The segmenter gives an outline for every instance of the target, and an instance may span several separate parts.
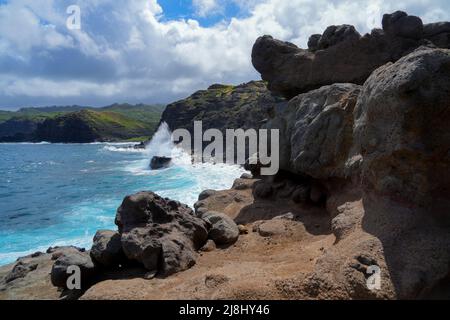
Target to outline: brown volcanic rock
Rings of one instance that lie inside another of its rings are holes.
[[[99,230],[95,235],[93,241],[93,245],[91,249],[90,254],[93,260],[98,263],[104,267],[116,267],[120,264],[124,262],[125,258],[122,248],[121,237],[119,233],[114,231],[106,230]]]
[[[414,39],[418,40],[422,38],[423,34],[423,25],[422,20],[418,17],[414,16],[410,16],[406,13],[402,11],[398,11],[391,14],[384,14],[382,22],[383,30],[389,35],[394,36]]]
[[[439,199],[444,207],[450,193],[450,168],[448,154],[450,147],[450,137],[447,129],[449,120],[450,57],[448,49],[437,49],[422,47],[394,63],[388,64],[377,69],[362,87],[352,84],[334,84],[296,96],[268,122],[265,127],[280,130],[280,168],[286,171],[324,181],[333,178],[360,178],[365,190],[373,190],[396,199],[417,204],[438,206]]]
[[[73,274],[68,272],[70,266],[77,266],[80,270],[81,280],[81,284],[84,288],[89,285],[93,278],[98,274],[98,270],[88,252],[72,251],[66,252],[57,259],[53,265],[51,272],[51,282],[55,287],[66,288],[68,278]]]
[[[386,64],[375,71],[362,87],[347,88],[347,93],[356,90],[359,94],[356,100],[342,90],[340,95],[332,94],[343,85],[328,86],[299,96],[292,100],[285,111],[276,116],[268,125],[284,124],[282,150],[289,150],[282,163],[289,172],[306,174],[326,186],[328,209],[333,218],[331,225],[337,241],[317,261],[313,272],[308,275],[297,285],[302,297],[318,299],[411,299],[428,297],[441,286],[448,285],[450,254],[450,218],[449,213],[450,183],[450,136],[447,128],[450,120],[450,50],[422,47],[393,63]],[[368,271],[370,266],[380,268],[382,285],[380,290],[370,290],[366,284],[370,276]],[[351,104],[344,122],[337,122],[329,115],[335,100],[340,106],[348,105],[351,99]],[[316,131],[320,122],[327,125]],[[319,137],[329,137],[325,141]],[[340,178],[338,183],[332,181]]]
[[[43,299],[59,299],[61,295],[57,288],[52,285],[50,279],[50,273],[55,260],[52,260],[52,253],[44,253],[38,252],[21,258],[20,258],[13,264],[0,267],[0,300],[20,300]],[[61,254],[66,251],[72,251],[73,248],[61,247],[52,252]]]
[[[351,169],[347,167],[348,155],[353,143],[352,129],[353,125],[353,112],[361,87],[353,84],[334,84],[298,96],[291,100],[286,108],[279,112],[277,116],[268,122],[267,129],[280,129],[280,168],[293,173],[306,175],[318,179],[327,179],[333,177],[346,177]]]
[[[270,90],[280,94],[290,99],[301,93],[336,83],[353,83],[362,85],[374,70],[386,63],[396,61],[429,41],[435,41],[434,45],[446,47],[446,25],[426,26],[425,30],[426,38],[424,38],[424,26],[419,17],[409,16],[403,12],[397,12],[383,17],[383,27],[384,31],[375,29],[371,33],[361,37],[352,25],[330,26],[321,37],[314,35],[309,44],[311,50],[301,49],[291,43],[281,41],[274,39],[270,36],[264,36],[257,39],[253,47],[252,56],[253,65],[261,74],[263,80],[268,81]]]
[[[393,64],[388,64],[375,71],[365,84],[359,98],[355,113],[355,144],[362,156],[362,179],[364,188],[369,191],[374,190],[379,193],[388,195],[395,199],[430,206],[436,210],[439,200],[449,204],[450,186],[450,134],[448,128],[450,120],[450,50],[442,49],[432,49],[423,47]]]
[[[214,241],[216,245],[228,245],[232,244],[236,242],[240,234],[239,229],[235,222],[231,218],[224,214],[219,212],[209,211],[200,216],[211,225],[209,232],[209,237]]]
[[[122,239],[122,247],[125,254],[129,259],[138,261],[151,271],[157,271],[164,275],[168,275],[188,269],[196,262],[196,251],[204,245],[207,239],[208,233],[205,222],[195,216],[192,210],[187,206],[175,201],[163,198],[151,192],[141,192],[126,197],[117,212],[116,220]]]

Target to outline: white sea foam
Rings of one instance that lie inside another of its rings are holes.
[[[135,175],[160,176],[164,181],[165,189],[163,186],[156,190],[152,190],[163,196],[178,200],[191,206],[196,202],[200,192],[206,189],[214,189],[218,190],[230,188],[234,180],[240,176],[245,170],[241,167],[236,165],[207,163],[192,163],[192,159],[190,155],[172,142],[171,133],[166,123],[162,123],[160,127],[149,144],[146,149],[146,158],[129,162],[123,169]],[[172,158],[172,162],[170,167],[162,170],[150,170],[149,165],[150,159],[154,156],[164,156]]]
[[[5,243],[0,252],[0,264],[12,262],[18,257],[27,255],[37,251],[45,252],[49,246],[75,245],[80,247],[89,248],[92,244],[92,237],[97,229],[115,229],[114,222],[115,211],[125,195],[143,190],[151,190],[165,197],[171,198],[187,204],[192,207],[197,200],[199,193],[206,189],[214,189],[218,190],[230,188],[234,180],[245,171],[241,167],[233,165],[205,163],[191,163],[191,156],[172,143],[170,130],[163,124],[150,143],[147,149],[132,149],[120,148],[124,144],[102,144],[95,148],[87,148],[88,152],[93,152],[93,156],[84,160],[91,165],[79,169],[86,173],[98,174],[104,170],[106,176],[112,179],[118,177],[120,188],[112,189],[112,193],[100,192],[97,198],[95,192],[85,200],[68,205],[60,212],[54,212],[58,217],[57,225],[45,226],[24,234],[27,238],[33,249],[21,251],[29,246],[25,244],[10,246],[9,243],[14,243],[15,234],[11,236],[11,241]],[[122,154],[118,161],[110,162],[103,168],[96,165],[93,169],[92,162],[100,163],[101,159],[93,158],[98,150],[105,152],[126,152],[138,154]],[[154,156],[168,156],[172,158],[172,164],[169,168],[161,170],[149,170],[150,159]],[[111,185],[117,180],[111,180]],[[36,245],[34,249],[32,243]]]
[[[103,147],[103,151],[104,150],[112,152],[131,153],[146,153],[146,150],[144,149],[135,149],[130,146],[130,147],[119,146],[111,145],[106,145]]]

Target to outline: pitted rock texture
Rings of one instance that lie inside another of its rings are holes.
[[[321,36],[313,35],[309,42],[309,50],[302,49],[291,43],[280,41],[266,35],[257,39],[253,47],[252,56],[253,65],[261,74],[263,80],[268,81],[269,89],[290,99],[299,94],[325,86],[337,83],[353,83],[362,85],[374,70],[389,62],[394,62],[413,51],[422,45],[431,44],[447,49],[450,43],[449,38],[448,25],[444,23],[424,26],[420,18],[399,11],[392,14],[388,14],[383,16],[383,30],[375,29],[369,34],[362,36],[351,25],[329,26]]]
[[[121,236],[123,250],[128,259],[140,262],[149,270],[156,271],[165,276],[188,269],[195,264],[196,256],[196,251],[204,245],[208,237],[207,224],[201,219],[196,217],[189,207],[173,200],[163,198],[151,192],[141,192],[126,197],[117,212],[116,220]]]

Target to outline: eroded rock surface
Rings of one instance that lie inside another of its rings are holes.
[[[281,169],[298,174],[305,174],[317,179],[327,179],[333,177],[344,177],[350,174],[350,169],[347,165],[348,155],[353,143],[353,113],[361,87],[353,84],[334,84],[297,96],[289,102],[287,107],[283,110],[266,125],[267,129],[280,129],[280,165]]]
[[[205,222],[195,216],[193,211],[187,206],[175,201],[163,198],[151,192],[141,192],[126,197],[117,212],[116,220],[121,236],[123,250],[128,259],[138,261],[151,271],[156,270],[161,274],[166,276],[189,268],[196,263],[196,251],[204,245],[208,236]]]
[[[121,238],[120,234],[117,232],[109,230],[99,230],[94,237],[93,241],[93,245],[91,249],[90,254],[93,260],[102,266],[109,268],[113,268],[118,266],[125,261],[125,257],[122,249]]]
[[[440,47],[447,48],[449,44],[448,39],[448,32],[446,24],[424,26],[420,18],[408,15],[402,11],[383,16],[383,30],[375,29],[369,34],[362,36],[352,26],[346,25],[329,27],[320,37],[314,35],[309,44],[310,50],[300,49],[294,44],[277,40],[268,35],[258,38],[254,45],[252,53],[252,61],[254,66],[261,74],[263,79],[269,83],[269,89],[290,99],[301,93],[336,83],[353,83],[362,85],[374,70],[389,62],[394,62],[424,44],[431,43]]]
[[[325,196],[326,206],[332,217],[332,229],[337,241],[317,261],[314,270],[299,283],[298,290],[302,297],[318,299],[412,299],[426,297],[448,279],[450,258],[450,218],[449,214],[450,184],[450,159],[447,154],[450,149],[450,137],[447,129],[450,116],[450,50],[431,47],[421,47],[393,63],[388,63],[375,70],[362,87],[350,84],[334,84],[297,96],[267,124],[269,128],[279,128],[282,132],[281,165],[284,170],[307,177],[305,186],[294,191],[293,201],[300,203],[309,196],[310,200]],[[382,287],[373,291],[366,284],[374,267],[382,273]],[[403,21],[402,37],[417,26],[417,18]],[[404,15],[391,17],[394,30],[399,30],[397,25]]]
[[[209,237],[218,245],[228,245],[232,244],[237,241],[240,233],[237,225],[231,218],[224,214],[219,212],[210,211],[200,216],[210,224]]]
[[[75,270],[70,269],[76,266],[80,271],[80,275],[81,285],[85,287],[90,284],[90,282],[96,274],[97,276],[98,270],[91,258],[88,252],[73,251],[65,253],[57,259],[53,265],[51,272],[51,280],[52,284],[56,287],[65,288],[67,287],[67,281],[70,276],[74,274]]]
[[[365,188],[373,190],[407,202],[427,204],[432,211],[437,209],[440,202],[444,201],[448,209],[450,186],[450,134],[448,128],[450,117],[450,51],[445,49],[435,49],[423,47],[393,64],[388,64],[376,70],[363,86],[355,112],[355,125],[354,129],[355,147],[359,148],[362,159],[362,180]]]

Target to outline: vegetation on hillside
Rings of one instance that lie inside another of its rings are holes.
[[[23,108],[15,112],[7,111],[0,111],[0,141],[34,141],[67,142],[114,141],[146,139],[152,136],[158,125],[165,106],[161,105],[146,105],[115,104],[101,108],[96,108],[79,106],[32,108]]]

